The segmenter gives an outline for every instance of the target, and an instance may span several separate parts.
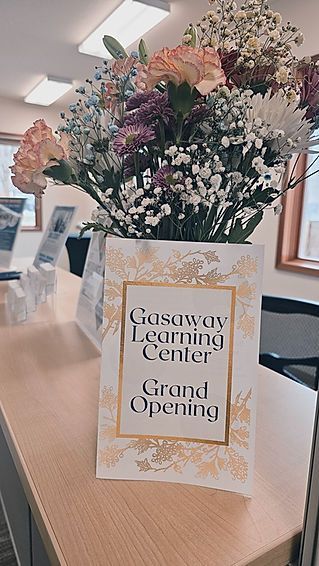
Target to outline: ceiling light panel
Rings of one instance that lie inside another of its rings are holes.
[[[72,88],[72,82],[70,81],[49,77],[45,77],[40,83],[39,82],[23,100],[27,103],[46,106],[50,105],[61,97]]]
[[[162,0],[124,0],[119,7],[114,10],[101,25],[84,40],[78,47],[79,52],[91,55],[105,59],[111,57],[104,46],[102,41],[104,35],[110,35],[114,37],[126,48],[133,43],[168,16],[170,12],[169,4]]]

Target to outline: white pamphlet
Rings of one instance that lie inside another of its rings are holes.
[[[101,349],[102,330],[103,320],[103,294],[104,276],[105,254],[105,234],[102,232],[93,232],[87,256],[82,279],[82,284],[77,308],[76,319],[79,325],[86,334],[99,349]]]
[[[23,210],[26,198],[10,197],[0,197],[0,269],[7,269],[10,267],[16,241],[16,239],[20,229]]]
[[[72,221],[77,207],[69,206],[56,206],[53,211],[47,227],[43,236],[33,263],[37,267],[43,263],[49,263],[55,266],[57,263],[70,231]]]

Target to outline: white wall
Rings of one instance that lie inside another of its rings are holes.
[[[37,106],[28,105],[22,102],[5,99],[0,99],[0,133],[23,134],[26,129],[31,126],[34,120],[43,117],[54,130],[59,122],[59,115],[58,110]],[[71,230],[74,230],[77,223],[81,221],[90,219],[91,212],[95,206],[93,200],[86,194],[72,187],[59,187],[52,185],[47,188],[45,194],[42,198],[42,224],[45,229],[54,206],[59,204],[70,205],[76,205],[78,209],[72,225]],[[30,257],[34,256],[42,236],[43,232],[24,232],[19,234],[14,253],[16,257]]]

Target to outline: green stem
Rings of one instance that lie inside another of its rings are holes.
[[[184,116],[180,113],[178,113],[177,118],[177,128],[176,139],[176,143],[179,144],[181,140],[182,136],[183,126],[184,120]]]
[[[143,187],[143,181],[142,177],[140,173],[140,164],[139,155],[138,153],[134,153],[134,163],[135,171],[137,182],[137,188],[139,188]]]
[[[211,241],[218,242],[219,239],[223,234],[227,227],[227,225],[233,214],[233,207],[229,207],[226,211],[217,229],[214,233]]]
[[[162,156],[164,156],[165,144],[165,132],[163,120],[159,120],[160,141],[160,147]]]

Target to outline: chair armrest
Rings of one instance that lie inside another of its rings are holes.
[[[275,353],[263,353],[265,354],[260,354],[259,359],[260,364],[265,366],[283,375],[310,387],[316,390],[318,389],[319,367],[319,357],[299,358],[284,358],[279,356]],[[295,376],[293,371],[288,369],[290,365],[297,366],[303,366],[312,367],[316,369],[315,381],[311,385],[300,380],[296,374]]]
[[[272,370],[277,372],[283,374],[283,369],[282,358],[276,354],[274,353],[264,353],[259,355],[259,362],[260,364],[265,366]]]
[[[280,370],[283,370],[285,366],[290,365],[300,365],[312,367],[319,368],[319,357],[297,358],[285,358],[280,356],[275,353],[263,353],[265,354],[260,354],[259,359],[260,363],[264,366],[266,362],[270,364],[276,368],[280,368]]]

